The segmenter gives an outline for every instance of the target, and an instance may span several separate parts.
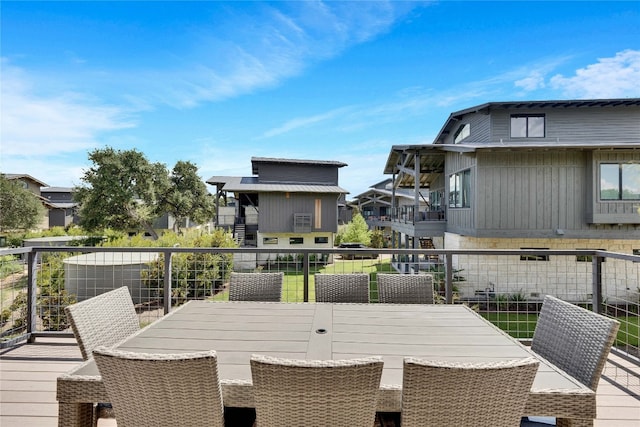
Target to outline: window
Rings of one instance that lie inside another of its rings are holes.
[[[521,255],[520,258],[521,261],[549,261],[549,255],[541,255],[527,254],[525,255]],[[521,248],[519,249],[526,250],[547,250],[550,248]]]
[[[640,163],[602,163],[600,166],[600,200],[640,200]]]
[[[263,240],[263,244],[267,245],[274,244],[278,244],[278,238],[276,237],[264,237]]]
[[[320,199],[315,199],[314,220],[314,228],[317,229],[321,229],[322,227],[322,200]]]
[[[302,237],[290,237],[289,239],[289,243],[290,245],[294,245],[303,244],[304,242],[304,238]]]
[[[329,237],[315,237],[314,241],[316,245],[317,244],[328,244],[329,239],[327,238]]]
[[[466,123],[468,124],[462,124],[458,129],[454,135],[454,144],[458,144],[459,143],[463,140],[470,136],[470,124]]]
[[[467,170],[450,175],[449,182],[449,207],[456,208],[470,208],[471,174],[470,168]]]
[[[294,216],[294,233],[307,233],[311,232],[311,214],[299,214],[295,213]]]
[[[511,115],[511,138],[545,138],[545,115]]]

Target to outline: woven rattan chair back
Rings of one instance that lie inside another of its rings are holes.
[[[617,320],[605,317],[596,313],[548,295],[544,298],[531,345],[532,350],[562,369],[595,391],[611,347],[614,342],[620,324]]]
[[[65,312],[81,351],[83,359],[86,360],[91,357],[92,350],[99,345],[110,346],[117,343],[135,332],[139,329],[139,321],[128,287],[124,286],[96,296],[84,301],[65,307]]]
[[[99,347],[94,350],[93,355],[114,410],[118,427],[200,427],[205,426],[224,427],[224,417],[222,397],[217,368],[217,359],[215,351],[175,354],[151,354],[126,352]]]
[[[478,363],[474,364],[430,361],[410,357],[404,359],[403,376],[401,422],[402,427],[422,427],[427,426],[450,427],[474,427],[481,426],[504,427],[519,427],[526,403],[538,366],[538,361],[533,358],[489,363]]]
[[[244,273],[232,272],[230,277],[229,292],[229,301],[272,301],[279,302],[281,299],[282,288],[284,275],[282,272],[270,273]]]
[[[395,274],[377,273],[378,298],[380,303],[417,304],[434,304],[433,285],[433,280],[431,275],[421,274]]]
[[[374,425],[377,401],[383,365],[381,357],[345,360],[312,361],[281,359],[257,355],[251,357],[251,366],[256,413],[257,427],[305,426],[312,427],[340,426],[345,427],[370,427]]]
[[[316,302],[344,303],[369,303],[369,274],[315,274],[314,278],[315,282],[315,298]]]

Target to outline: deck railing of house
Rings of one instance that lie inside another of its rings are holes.
[[[302,249],[290,252],[279,249],[244,248],[117,248],[82,247],[35,247],[8,249],[0,252],[0,304],[1,346],[6,347],[25,340],[51,335],[71,335],[63,310],[63,306],[124,285],[129,286],[142,324],[148,324],[189,299],[228,300],[228,279],[231,271],[281,271],[285,273],[281,300],[289,302],[314,302],[314,274],[367,272],[370,276],[370,301],[377,304],[377,273],[432,274],[437,303],[465,303],[515,337],[525,340],[531,339],[544,294],[550,294],[620,320],[621,326],[615,346],[617,350],[637,360],[639,356],[640,302],[640,256],[593,250],[431,250],[409,249]]]

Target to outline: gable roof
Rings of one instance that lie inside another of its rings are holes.
[[[8,174],[2,174],[6,179],[10,180],[27,179],[32,181],[39,185],[41,187],[45,187],[49,186],[45,183],[27,174],[10,174],[6,173]]]

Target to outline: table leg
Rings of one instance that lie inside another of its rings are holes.
[[[92,403],[71,403],[59,402],[58,425],[60,427],[92,427],[93,423],[94,408]]]
[[[593,419],[578,419],[556,418],[556,427],[593,427],[594,423]]]

